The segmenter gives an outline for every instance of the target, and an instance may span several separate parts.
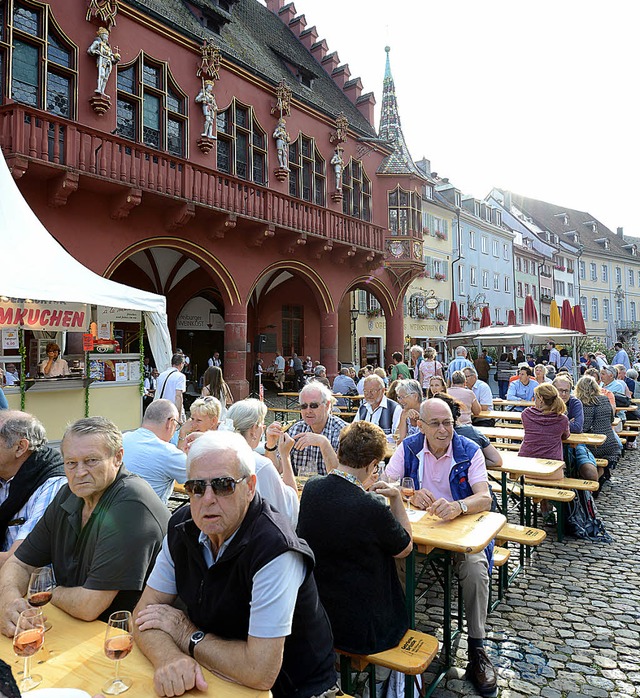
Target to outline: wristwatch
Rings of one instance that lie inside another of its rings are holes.
[[[188,650],[191,657],[194,657],[194,652],[196,645],[202,641],[205,636],[205,632],[200,630],[196,630],[190,637]]]
[[[466,503],[462,500],[458,500],[458,501],[462,514],[464,514],[468,513],[468,507]]]

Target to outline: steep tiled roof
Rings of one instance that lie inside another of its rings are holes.
[[[355,106],[292,32],[279,18],[256,0],[240,0],[230,9],[231,20],[222,27],[220,35],[215,34],[203,26],[182,0],[128,0],[130,4],[162,21],[186,36],[201,42],[203,38],[211,36],[225,57],[275,84],[284,78],[291,87],[296,98],[333,117],[342,111],[354,130],[365,136],[375,136],[375,130],[366,120]],[[299,83],[287,68],[284,61],[301,68],[313,76],[312,88],[308,88]],[[199,5],[206,5],[208,0],[200,0]]]
[[[511,199],[514,204],[532,218],[538,226],[558,235],[561,241],[577,246],[582,244],[586,252],[594,254],[615,255],[631,257],[628,247],[622,245],[634,244],[635,240],[626,239],[613,232],[589,213],[511,193]],[[574,230],[578,235],[578,239],[575,243],[568,234]],[[607,250],[603,244],[596,241],[605,238],[610,242]],[[592,229],[595,223],[595,231]]]
[[[391,73],[389,57],[390,47],[384,47],[387,54],[383,88],[379,134],[380,138],[389,142],[394,151],[381,163],[378,169],[379,174],[414,174],[424,177],[423,173],[415,164],[409,152],[402,129],[395,90],[394,80]]]

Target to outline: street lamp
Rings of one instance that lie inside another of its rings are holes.
[[[355,367],[357,352],[357,345],[356,328],[357,322],[359,315],[359,311],[357,307],[353,307],[349,310],[352,325],[353,345],[353,363]]]

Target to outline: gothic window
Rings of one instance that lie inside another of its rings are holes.
[[[422,219],[421,198],[416,192],[407,192],[398,186],[395,190],[388,192],[388,201],[389,229],[392,235],[405,235],[415,232],[421,232]]]
[[[123,66],[118,66],[117,77],[117,132],[120,136],[143,143],[152,148],[165,151],[177,156],[186,156],[187,115],[186,108],[186,95],[182,93],[173,79],[166,63],[155,61],[142,53],[133,62]]]
[[[364,170],[361,161],[351,159],[344,169],[343,174],[343,213],[365,221],[371,221],[371,183]]]
[[[325,206],[326,176],[326,165],[324,160],[315,145],[315,139],[307,137],[301,134],[297,140],[289,145],[289,165],[290,169],[289,180],[289,195],[314,203],[319,206]]]
[[[4,73],[8,62],[8,54],[12,51],[10,97],[16,101],[67,118],[75,117],[75,97],[77,77],[77,48],[66,38],[58,27],[48,6],[38,6],[16,1],[3,4],[0,8],[0,87],[5,95]]]
[[[266,185],[267,149],[266,133],[260,126],[252,108],[244,105],[234,99],[226,110],[218,112],[217,119],[217,166],[218,170],[245,180],[252,181],[258,184]]]
[[[303,354],[304,321],[303,317],[303,306],[295,305],[282,305],[282,344],[284,353],[287,354],[297,353],[299,356]]]

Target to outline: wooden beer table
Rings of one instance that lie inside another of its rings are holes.
[[[508,439],[521,442],[524,438],[525,429],[501,427],[475,427],[490,440],[501,439]],[[587,433],[570,434],[568,438],[563,440],[564,445],[574,446],[581,444],[597,446],[603,444],[606,438],[604,435]]]
[[[105,656],[103,648],[106,624],[100,621],[86,622],[72,617],[50,604],[42,609],[53,626],[45,635],[44,645],[32,658],[32,672],[44,677],[38,688],[73,688],[85,690],[90,695],[101,694],[103,685],[114,676],[114,663]],[[120,662],[120,675],[132,679],[133,683],[130,689],[121,695],[127,698],[153,698],[156,694],[153,683],[154,668],[150,662],[134,644],[132,652]],[[269,698],[271,692],[253,689],[222,679],[203,668],[203,672],[209,688],[204,693],[194,688],[186,692],[184,696],[214,696],[218,698]],[[20,683],[23,660],[13,653],[12,639],[0,635],[0,657],[11,666],[16,681]]]

